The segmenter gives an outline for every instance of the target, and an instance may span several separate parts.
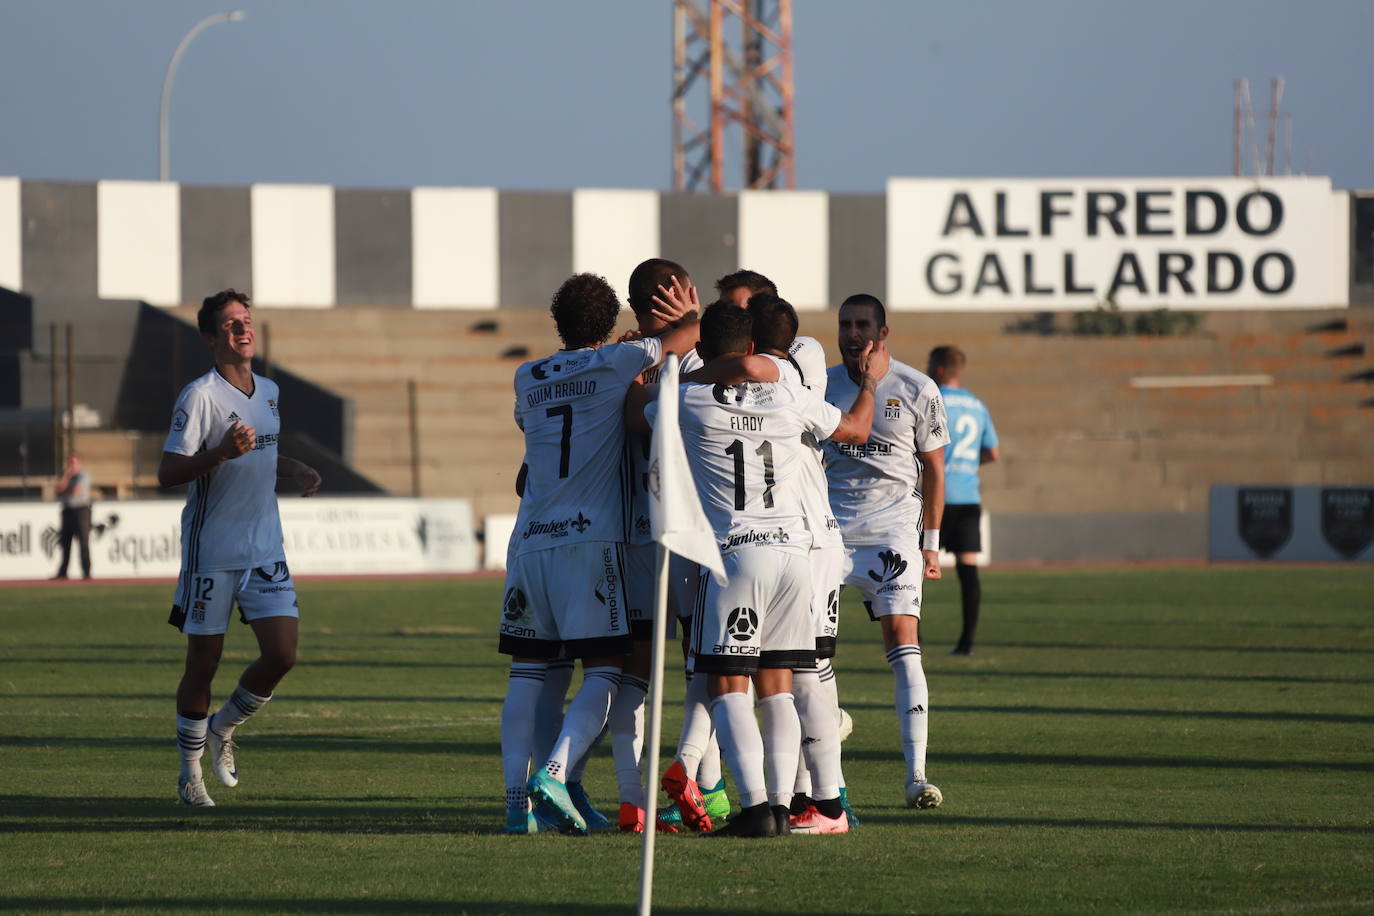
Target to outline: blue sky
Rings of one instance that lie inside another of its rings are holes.
[[[211,27],[192,44],[177,77],[172,120],[172,177],[188,183],[319,182],[348,186],[470,185],[536,189],[670,186],[671,0],[85,0],[0,0],[0,173],[35,179],[156,178],[158,97],[166,64],[180,37],[202,16],[240,6],[247,21]],[[1146,176],[1230,174],[1232,80],[1247,75],[1258,108],[1267,109],[1270,76],[1286,77],[1285,109],[1292,113],[1295,171],[1307,164],[1342,188],[1374,188],[1373,3],[1362,0],[1309,0],[1305,3],[1229,0],[1077,0],[922,2],[895,0],[795,0],[798,186],[835,191],[880,191],[888,176]]]

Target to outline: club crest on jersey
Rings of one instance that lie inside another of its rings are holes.
[[[273,399],[268,399],[267,403],[274,418],[279,418],[279,415],[277,401]]]
[[[877,555],[882,564],[882,571],[868,570],[869,577],[874,581],[880,583],[890,582],[899,577],[908,569],[909,563],[902,558],[900,554],[891,550],[884,550]]]
[[[885,419],[892,420],[900,419],[901,415],[901,405],[899,400],[895,398],[890,398],[885,401],[884,412]]]

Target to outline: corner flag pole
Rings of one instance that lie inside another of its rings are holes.
[[[644,794],[645,818],[642,842],[641,875],[638,915],[647,916],[651,913],[657,814],[659,753],[662,725],[662,701],[665,652],[669,557],[667,549],[661,543],[656,545],[656,575],[650,691],[647,709],[646,740],[644,763]]]
[[[638,914],[646,916],[651,912],[658,792],[657,780],[662,718],[662,692],[667,621],[670,554],[677,554],[711,572],[719,585],[726,583],[725,569],[714,534],[707,521],[697,493],[683,443],[679,421],[678,356],[669,353],[660,376],[656,416],[652,417],[653,429],[648,478],[649,510],[652,535],[656,545],[656,592],[654,610],[650,692],[646,699],[647,735],[644,776],[645,819]]]

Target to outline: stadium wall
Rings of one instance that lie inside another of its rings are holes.
[[[1328,179],[893,179],[886,194],[832,194],[815,191],[749,191],[710,197],[618,188],[546,192],[470,188],[350,189],[321,185],[184,186],[174,183],[119,181],[68,183],[0,178],[0,285],[44,299],[139,299],[165,307],[190,302],[225,286],[246,287],[263,307],[381,306],[468,309],[543,306],[558,283],[574,270],[600,272],[619,287],[638,260],[667,253],[701,276],[717,277],[743,264],[769,274],[799,309],[822,309],[859,290],[875,293],[898,309],[1004,310],[1089,308],[1110,298],[1125,307],[1252,308],[1329,307],[1374,300],[1374,198],[1331,189]],[[1224,271],[1235,263],[1245,274],[1233,287]],[[1161,276],[1188,265],[1188,283]],[[1209,256],[1224,270],[1220,279],[1206,274]],[[958,293],[940,292],[954,284],[954,267],[961,275]]]

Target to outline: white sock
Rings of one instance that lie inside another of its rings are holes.
[[[633,804],[641,808],[645,807],[642,781],[641,758],[644,742],[644,705],[648,682],[641,677],[622,672],[619,690],[609,712],[613,757],[621,802]]]
[[[711,712],[708,707],[709,700],[706,684],[706,675],[688,675],[687,687],[684,703],[684,717],[678,745],[677,759],[683,763],[687,777],[699,780],[700,765],[713,736]]]
[[[921,649],[918,645],[905,644],[896,647],[887,653],[888,662],[895,674],[895,707],[901,732],[904,754],[908,770],[907,782],[926,783],[925,763],[928,739],[928,688],[921,662]]]
[[[602,744],[609,733],[609,716],[608,722],[593,740],[584,753],[568,767],[567,782],[572,783],[580,783],[586,768],[591,759],[595,756],[597,750]]]
[[[239,683],[218,711],[210,718],[209,727],[222,738],[230,737],[235,729],[258,711],[271,699],[271,695],[263,697],[252,694]]]
[[[544,682],[546,665],[542,663],[511,662],[507,695],[503,706],[501,724],[501,746],[504,783],[508,808],[526,808],[526,789],[535,721],[534,709]]]
[[[838,719],[839,707],[836,677],[833,667],[829,659],[819,659],[817,663],[817,672],[820,688],[828,698],[827,702],[833,706],[837,720],[837,736],[838,734]],[[838,785],[842,787],[847,785],[843,776],[841,755],[837,754],[836,760]]]
[[[817,799],[830,799],[838,797],[840,782],[840,744],[837,709],[831,703],[830,694],[822,687],[816,670],[798,670],[793,674],[793,693],[803,735],[801,749],[803,764],[800,771],[809,773],[806,794]]]
[[[569,761],[581,758],[605,727],[608,713],[619,686],[620,669],[612,666],[584,667],[584,679],[565,714],[563,728],[545,765],[550,775],[560,782],[566,782]]]
[[[704,751],[701,757],[698,767],[697,781],[704,791],[719,786],[723,787],[723,775],[719,743],[713,728]]]
[[[204,751],[209,720],[205,717],[194,719],[178,714],[176,718],[177,739],[181,756],[180,781],[194,781],[202,778],[202,770],[200,761]]]
[[[534,727],[531,751],[531,758],[537,765],[548,758],[562,728],[566,696],[574,673],[575,663],[572,659],[556,659],[547,664],[543,687],[534,708]]]
[[[748,808],[767,801],[767,795],[764,768],[764,744],[748,695],[743,693],[726,693],[714,699],[710,705],[711,718],[719,738],[722,752],[732,770],[742,806]]]
[[[769,804],[773,806],[790,806],[800,756],[801,726],[791,693],[781,693],[759,699],[758,704],[762,729],[762,739],[765,751],[765,779]]]

